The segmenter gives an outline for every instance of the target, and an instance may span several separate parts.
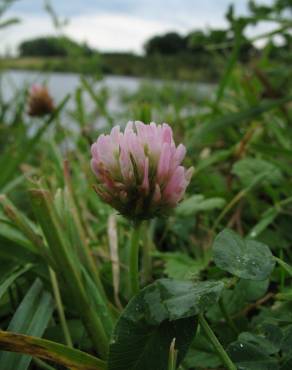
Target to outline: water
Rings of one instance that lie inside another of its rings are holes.
[[[35,83],[41,84],[44,83],[48,86],[50,93],[53,96],[56,103],[60,102],[67,94],[73,94],[80,84],[80,77],[78,74],[68,73],[52,73],[28,71],[22,71],[10,70],[2,74],[2,89],[4,96],[4,101],[14,96],[14,92],[24,87],[28,87]],[[96,83],[96,87],[100,88],[104,87],[108,88],[110,92],[110,96],[108,104],[110,110],[117,111],[121,108],[118,97],[121,90],[125,90],[131,93],[136,91],[139,87],[143,79],[121,76],[106,76],[103,80]],[[86,103],[93,107],[91,100],[88,95],[85,94],[84,98]],[[72,101],[71,104],[75,105]]]
[[[52,95],[57,103],[61,101],[68,93],[73,94],[78,86],[80,86],[80,77],[78,74],[68,73],[50,73],[42,72],[10,70],[2,74],[2,88],[5,100],[10,98],[14,95],[15,91],[24,87],[25,86],[29,87],[34,83],[46,83]],[[156,85],[162,85],[162,82],[157,80],[147,80],[135,77],[117,76],[106,76],[103,80],[96,83],[96,88],[107,87],[110,93],[109,103],[109,109],[116,111],[120,109],[119,96],[120,91],[123,90],[132,93],[137,91],[142,82],[148,81]],[[213,88],[212,85],[204,83],[196,83],[195,87],[202,95],[207,96]],[[176,82],[177,85],[181,87],[186,86],[191,86],[194,84],[183,82]],[[86,104],[90,100],[88,96],[85,96]]]
[[[76,103],[74,96],[76,89],[81,86],[80,75],[71,73],[52,73],[18,70],[10,70],[2,73],[0,83],[1,90],[5,102],[15,96],[16,91],[20,90],[27,89],[34,83],[41,84],[45,83],[48,87],[50,93],[53,98],[55,105],[61,102],[64,97],[71,93],[71,99],[67,102],[66,109],[62,114],[62,125],[78,132],[80,127],[78,123],[73,120],[69,112],[73,112],[76,108]],[[121,101],[121,91],[131,94],[138,90],[141,84],[147,82],[157,86],[162,86],[164,81],[145,79],[135,77],[117,76],[105,76],[102,80],[94,82],[94,90],[98,92],[98,89],[106,88],[108,92],[107,110],[115,120],[115,124],[119,124],[122,126],[133,117],[128,117],[127,112],[127,108]],[[205,97],[209,96],[214,90],[214,86],[209,84],[200,83],[180,82],[173,82],[179,88],[191,88],[195,94]],[[85,108],[89,113],[97,108],[95,104],[87,92],[82,95]],[[106,118],[98,114],[91,124],[100,128],[105,126],[109,123]],[[200,108],[196,106],[188,107],[181,111],[181,114],[188,114],[197,112]],[[30,130],[33,135],[35,130],[34,125],[30,125]]]

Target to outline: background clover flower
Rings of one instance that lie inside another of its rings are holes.
[[[118,126],[114,127],[109,135],[101,134],[91,148],[92,157],[91,166],[98,180],[98,184],[95,188],[100,197],[115,208],[126,217],[137,220],[148,219],[155,216],[166,214],[177,205],[183,196],[192,176],[193,168],[186,169],[181,165],[186,153],[185,146],[181,144],[176,147],[171,127],[167,124],[158,125],[154,123],[146,124],[137,121],[128,123],[123,133]]]
[[[41,117],[47,114],[48,114],[52,113],[54,109],[54,105],[53,100],[49,93],[47,88],[44,86],[34,84],[31,88],[29,92],[28,101],[28,114],[31,116]]]

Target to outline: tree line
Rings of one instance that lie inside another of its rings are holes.
[[[228,56],[236,43],[240,44],[239,51],[239,60],[244,62],[260,51],[251,40],[246,37],[245,33],[247,26],[256,25],[259,21],[264,19],[270,21],[275,17],[279,18],[284,14],[291,13],[292,5],[292,0],[275,0],[273,4],[267,5],[260,5],[253,1],[249,1],[248,5],[249,9],[249,16],[241,17],[236,17],[233,6],[230,6],[225,16],[228,23],[226,29],[220,29],[194,30],[185,35],[175,32],[168,32],[164,34],[154,36],[147,40],[144,46],[145,56],[151,56],[155,55],[168,56],[196,55],[197,64],[204,64],[212,54]],[[63,57],[75,55],[87,57],[98,53],[98,51],[90,47],[85,43],[81,44],[65,36],[56,36],[40,37],[22,42],[19,47],[19,55],[22,57],[29,57],[33,56],[46,57],[54,56]],[[275,57],[284,50],[291,50],[291,31],[287,30],[283,30],[281,44],[275,43],[271,37],[269,40],[269,47],[273,49]]]

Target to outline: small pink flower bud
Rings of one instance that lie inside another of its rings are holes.
[[[41,117],[47,114],[49,114],[53,112],[54,108],[54,104],[52,99],[49,93],[47,88],[45,86],[37,85],[33,85],[30,90],[29,92],[28,101],[28,114],[31,116]]]
[[[157,125],[153,123],[148,125],[137,121],[128,123],[123,133],[118,126],[114,127],[109,135],[100,135],[97,140],[91,147],[91,167],[97,178],[98,182],[96,189],[97,194],[106,202],[115,208],[122,214],[131,219],[147,219],[157,216],[166,214],[180,202],[191,179],[193,168],[186,169],[181,165],[186,153],[185,147],[181,144],[176,147],[171,127],[167,124]]]

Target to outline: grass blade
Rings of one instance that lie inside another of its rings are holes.
[[[77,257],[72,253],[72,249],[64,233],[63,226],[54,206],[52,197],[48,191],[41,189],[34,189],[30,191],[33,208],[36,217],[39,222],[47,241],[58,269],[62,274],[68,289],[69,289],[77,309],[78,309],[83,322],[87,330],[96,349],[102,356],[107,357],[108,339],[104,329],[103,323],[99,317],[87,294],[82,280],[81,271],[81,265],[76,263]]]
[[[29,264],[24,267],[15,271],[2,281],[0,285],[0,301],[2,297],[2,296],[6,293],[7,289],[13,284],[16,279],[33,267],[31,266],[33,265]]]
[[[43,359],[51,361],[68,368],[73,368],[77,370],[106,370],[106,363],[84,352],[50,341],[35,337],[7,332],[0,330],[0,346],[3,350],[24,353]]]
[[[23,333],[38,336],[42,336],[52,315],[54,306],[52,298],[50,294],[43,290],[43,285],[39,279],[36,279],[34,283],[28,292],[17,309],[8,327],[8,331]],[[0,363],[5,364],[5,370],[26,370],[31,362],[31,356],[21,355],[2,352],[0,356]]]
[[[292,100],[292,96],[290,95],[279,99],[270,100],[254,106],[242,111],[234,113],[230,113],[221,117],[218,119],[213,119],[212,122],[205,123],[204,125],[199,127],[194,136],[198,140],[203,138],[210,133],[214,134],[215,132],[234,125],[238,125],[244,121],[249,121],[259,116],[264,113],[276,108],[277,108],[283,104],[290,102]]]

